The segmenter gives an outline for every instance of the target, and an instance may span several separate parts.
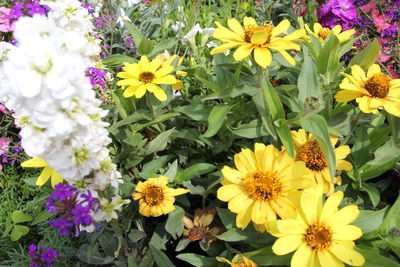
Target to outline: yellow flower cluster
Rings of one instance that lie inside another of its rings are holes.
[[[258,231],[267,231],[279,238],[273,246],[273,251],[279,255],[286,254],[298,249],[293,257],[292,266],[343,266],[343,262],[355,266],[361,266],[364,262],[363,256],[354,250],[354,240],[359,238],[362,234],[359,228],[349,225],[359,214],[357,206],[348,206],[338,211],[338,207],[343,198],[343,192],[333,193],[334,189],[327,160],[324,155],[318,142],[312,135],[302,129],[291,132],[294,139],[296,154],[293,160],[284,149],[280,151],[273,146],[256,143],[253,151],[247,148],[234,155],[235,168],[224,166],[222,173],[224,178],[221,182],[222,186],[217,190],[217,197],[221,200],[227,202],[229,210],[237,214],[236,226],[243,229],[252,221]],[[349,146],[340,146],[335,149],[337,170],[352,170],[352,166],[348,161],[344,160],[350,152]],[[337,144],[338,137],[331,136],[331,141],[333,146]],[[329,196],[324,206],[322,202],[323,192]],[[336,183],[340,183],[340,176],[335,178]]]

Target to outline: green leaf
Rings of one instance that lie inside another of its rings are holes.
[[[163,50],[167,50],[174,47],[177,41],[177,39],[173,38],[171,38],[160,42],[156,45],[151,53],[148,54],[148,56],[152,58],[153,57],[163,52],[165,51]]]
[[[400,196],[398,196],[397,200],[389,210],[381,226],[381,229],[383,233],[388,234],[394,229],[395,230],[400,231]]]
[[[169,267],[175,267],[175,266],[167,256],[160,250],[151,245],[150,246],[150,250],[154,260],[158,266]]]
[[[31,225],[35,225],[48,219],[54,215],[50,213],[46,210],[44,210],[41,212],[36,216],[35,217],[31,224]]]
[[[165,156],[158,157],[148,162],[143,166],[142,170],[139,174],[139,176],[145,179],[151,178],[155,176],[161,168],[165,166],[168,161],[170,160],[171,156],[172,155],[163,155]]]
[[[334,179],[336,170],[336,159],[333,147],[330,140],[329,135],[327,124],[325,120],[321,115],[317,114],[308,114],[308,116],[300,120],[302,128],[309,132],[314,134],[317,138],[318,142],[323,150],[325,156],[327,156],[328,161],[330,170],[331,178]]]
[[[142,55],[147,55],[153,50],[154,46],[154,41],[146,39],[147,38],[142,38],[138,47],[138,53]]]
[[[232,130],[232,133],[239,136],[252,139],[254,138],[266,136],[268,135],[268,133],[260,120],[257,119],[252,121],[247,124],[243,124],[239,127],[235,129]]]
[[[311,58],[307,50],[304,50],[304,59],[301,71],[298,79],[298,83],[299,97],[300,105],[304,107],[306,100],[310,97],[314,97],[318,98],[321,103],[322,99],[322,94],[320,89],[320,85],[318,79],[318,75],[316,67],[314,62]]]
[[[147,152],[146,153],[147,155],[150,154],[154,153],[158,151],[161,151],[165,149],[167,145],[169,137],[174,130],[175,132],[175,128],[173,128],[171,129],[166,131],[158,135],[155,139],[151,141],[147,148]]]
[[[107,58],[102,59],[102,63],[107,66],[119,66],[127,62],[128,63],[136,63],[137,61],[137,60],[131,57],[124,55],[115,54]]]
[[[203,104],[191,104],[189,105],[177,107],[176,106],[175,111],[182,113],[186,115],[192,119],[198,121],[206,121],[208,118],[212,109],[212,107],[211,106],[207,106]]]
[[[138,131],[146,127],[148,127],[159,123],[172,118],[180,115],[180,113],[167,113],[153,119],[147,123],[134,125],[132,126],[132,130]]]
[[[199,255],[192,253],[185,253],[175,256],[179,259],[189,263],[194,266],[198,267],[217,266],[218,264],[217,260],[213,257],[207,257]]]
[[[170,166],[168,170],[164,173],[164,176],[168,177],[170,182],[173,182],[177,172],[178,168],[178,160],[175,160]]]
[[[165,229],[174,239],[177,239],[177,237],[181,236],[184,229],[184,225],[182,219],[185,214],[185,212],[181,207],[177,206],[176,207],[175,211],[171,212],[168,214],[168,218],[166,222]]]
[[[21,225],[14,225],[14,227],[11,233],[11,239],[12,241],[16,241],[20,239],[23,236],[29,233],[29,227]]]
[[[129,234],[128,236],[129,240],[135,243],[137,243],[137,242],[145,237],[146,237],[146,236],[145,232],[135,229],[132,229]]]
[[[76,255],[80,260],[88,264],[101,265],[103,265],[111,263],[114,259],[114,257],[106,256],[101,255],[98,251],[98,250],[92,247],[87,244],[84,244],[80,246]]]
[[[6,227],[2,235],[3,238],[6,237],[13,228],[13,225],[9,219],[7,219],[6,223]]]
[[[144,120],[151,120],[151,117],[143,112],[139,111],[136,112],[117,122],[110,126],[109,131],[113,133],[118,128],[125,125],[130,124],[137,121]]]
[[[379,204],[380,200],[380,192],[376,187],[371,184],[366,183],[362,183],[362,185],[361,190],[367,192],[367,193],[369,196],[372,203],[373,207],[375,207]]]
[[[285,119],[285,115],[282,103],[275,89],[271,84],[268,79],[264,77],[261,81],[261,85],[263,90],[265,102],[270,112],[270,115],[273,122],[277,127],[275,129],[282,143],[286,149],[289,155],[293,158],[294,156],[294,146],[293,139],[291,134],[290,129]]]
[[[231,212],[227,209],[225,209],[217,207],[217,213],[219,217],[224,225],[226,229],[230,229],[235,227],[236,218],[236,214],[235,214]]]
[[[357,248],[358,251],[363,255],[365,259],[365,263],[362,267],[400,267],[400,264],[388,258],[381,255],[376,251],[372,249],[366,248]]]
[[[387,209],[387,207],[378,211],[366,210],[362,210],[360,211],[360,215],[358,217],[352,224],[356,226],[360,227],[364,235],[365,234],[371,232],[378,229],[382,223]]]
[[[375,63],[378,57],[381,47],[378,42],[375,38],[366,48],[356,54],[350,62],[348,66],[359,65],[365,70],[371,65]]]
[[[138,266],[137,264],[131,256],[128,256],[127,260],[128,266],[129,267],[138,267]]]
[[[325,84],[329,84],[333,77],[335,77],[337,73],[340,66],[338,51],[340,44],[338,38],[334,35],[330,33],[328,37],[325,41],[316,61],[316,64],[318,72],[325,75],[326,79]]]
[[[11,218],[14,223],[19,223],[31,221],[33,220],[33,217],[29,215],[23,213],[22,211],[18,210],[17,211],[13,211],[11,215]]]
[[[124,21],[124,24],[125,26],[128,30],[130,34],[131,34],[135,44],[137,45],[140,44],[141,41],[143,37],[142,33],[139,30],[135,25],[128,21]]]
[[[260,266],[280,266],[286,265],[284,266],[290,265],[290,260],[292,256],[291,254],[283,255],[278,255],[274,254],[272,250],[272,246],[268,246],[254,251],[244,253],[244,255],[254,261]]]
[[[268,243],[272,243],[272,242],[275,238],[266,233],[261,233],[256,231],[246,230],[248,229],[243,230],[235,228],[232,228],[225,232],[220,235],[217,236],[218,239],[228,242],[233,242],[244,241],[248,243],[259,243],[263,244]]]
[[[205,137],[211,137],[215,135],[221,127],[228,113],[233,106],[229,105],[220,104],[215,106],[214,106],[208,117],[208,127],[207,131],[202,135]]]
[[[185,181],[188,181],[196,177],[198,177],[204,174],[209,173],[215,169],[216,168],[214,165],[207,163],[197,163],[183,170],[177,172],[174,182],[181,184]]]
[[[355,164],[358,167],[363,164],[367,162],[369,157],[369,147],[370,143],[368,135],[368,132],[364,130],[366,129],[359,127],[361,128],[356,128],[355,133],[356,137],[355,142],[351,150],[351,154]]]

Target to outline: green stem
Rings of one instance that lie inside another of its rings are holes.
[[[349,132],[341,143],[340,146],[341,144],[341,146],[346,144],[350,138],[356,127],[359,121],[360,121],[364,114],[365,113],[361,112],[356,115],[356,117],[352,120],[354,120],[354,124],[353,127],[350,132]]]

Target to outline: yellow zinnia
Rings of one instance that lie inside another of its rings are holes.
[[[43,168],[42,172],[41,173],[36,182],[36,186],[40,186],[44,185],[51,177],[51,183],[52,187],[53,187],[59,183],[63,182],[63,178],[59,173],[52,169],[44,159],[36,157],[26,161],[22,162],[21,165],[22,167],[39,168]]]
[[[355,220],[359,214],[358,206],[350,205],[338,210],[338,207],[343,198],[343,192],[337,192],[331,195],[322,206],[322,192],[316,188],[312,189],[307,189],[301,194],[299,211],[296,219],[282,220],[277,221],[271,234],[278,238],[272,247],[273,252],[278,255],[284,255],[296,250],[291,261],[291,266],[316,267],[344,267],[343,263],[354,266],[362,266],[365,261],[364,257],[358,252],[354,250],[355,245],[353,241],[362,236],[362,231],[357,227],[349,224]]]
[[[322,44],[328,36],[330,32],[338,38],[340,42],[344,42],[348,40],[355,32],[355,30],[353,29],[341,32],[343,28],[339,25],[334,26],[332,29],[327,28],[323,27],[320,23],[315,23],[313,26],[313,31],[310,29],[308,25],[305,25],[306,30],[311,34],[319,39],[319,40]]]
[[[356,101],[359,105],[360,110],[365,113],[371,113],[378,114],[380,109],[384,108],[387,112],[392,114],[395,116],[400,117],[400,79],[393,79],[388,75],[381,72],[381,67],[377,64],[373,64],[368,68],[367,75],[359,65],[355,65],[351,67],[351,75],[344,73],[340,73],[345,77],[342,81],[339,86],[342,90],[338,91],[335,96],[336,102],[347,102],[356,99]]]
[[[162,101],[167,100],[167,94],[157,85],[164,84],[176,84],[176,78],[172,75],[168,75],[175,69],[171,65],[166,63],[162,64],[162,61],[156,58],[150,62],[146,56],[142,56],[139,62],[134,64],[128,63],[124,63],[123,72],[118,72],[117,77],[124,79],[117,82],[117,85],[121,86],[125,90],[123,94],[126,97],[130,97],[134,95],[137,98],[141,98],[146,92],[146,90],[154,94],[156,98]]]
[[[227,50],[238,47],[233,55],[235,59],[239,61],[249,56],[254,50],[254,58],[257,64],[265,68],[272,63],[272,55],[270,49],[274,50],[281,54],[291,65],[296,65],[296,63],[292,56],[287,53],[286,50],[300,50],[300,46],[292,41],[299,41],[305,34],[305,29],[299,29],[283,37],[277,37],[288,30],[290,26],[290,22],[286,19],[282,21],[275,27],[266,23],[264,26],[258,26],[255,20],[250,17],[244,17],[244,27],[235,19],[229,19],[228,22],[229,29],[222,26],[219,22],[215,22],[218,27],[214,32],[213,36],[218,39],[224,42],[221,46],[214,48],[211,52],[212,56],[214,54],[221,53]]]
[[[144,182],[139,182],[135,189],[136,192],[132,194],[133,200],[139,200],[139,213],[147,217],[151,216],[156,217],[166,214],[175,210],[174,201],[175,203],[175,196],[181,195],[190,192],[186,189],[181,188],[175,189],[167,187],[168,181],[168,177],[162,176],[157,177],[159,178],[151,178]]]
[[[245,228],[251,220],[256,224],[263,224],[269,221],[276,221],[278,216],[281,218],[289,218],[295,216],[295,206],[292,201],[293,194],[296,194],[297,190],[311,186],[315,183],[310,179],[302,178],[307,170],[304,163],[300,161],[296,162],[284,151],[279,151],[272,145],[265,146],[264,144],[256,143],[254,152],[248,148],[244,149],[239,153],[235,154],[234,159],[237,170],[224,165],[222,172],[224,179],[222,182],[223,186],[218,189],[217,196],[220,200],[228,202],[228,207],[232,212],[237,213],[236,224],[238,228]]]
[[[333,184],[331,182],[331,177],[327,159],[326,159],[318,142],[313,135],[308,133],[304,129],[300,129],[297,131],[291,131],[294,142],[297,160],[304,161],[307,168],[306,176],[313,179],[317,184],[322,186],[323,192],[329,194],[333,192],[334,188]],[[336,170],[350,171],[352,168],[351,162],[344,160],[350,153],[350,149],[348,145],[336,147],[334,151],[336,158]],[[338,137],[331,136],[330,139],[332,145],[334,148],[338,140]],[[335,178],[335,183],[341,185],[341,178],[339,176]]]

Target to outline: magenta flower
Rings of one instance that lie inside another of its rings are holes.
[[[0,7],[0,32],[12,32],[14,29],[14,25],[10,20],[8,16],[9,16],[11,9],[6,8],[4,7]]]
[[[319,22],[322,26],[332,28],[337,25],[341,25],[344,31],[352,28],[352,21],[358,16],[356,8],[354,4],[354,0],[330,0],[322,6],[317,12]]]

